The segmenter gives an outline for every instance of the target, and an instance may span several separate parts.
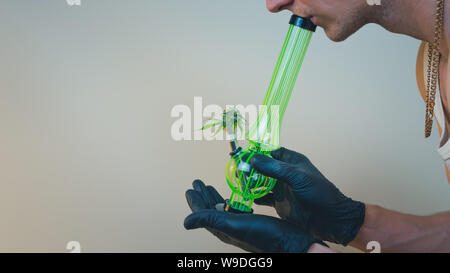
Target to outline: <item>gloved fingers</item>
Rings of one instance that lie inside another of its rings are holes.
[[[300,164],[306,162],[310,161],[309,160],[306,156],[302,154],[288,149],[283,147],[280,148],[271,152],[271,156],[275,159],[288,163],[293,164]]]
[[[209,186],[206,186],[207,191],[209,196],[211,200],[213,200],[214,205],[221,203],[225,203],[225,201],[224,199],[217,191],[213,186],[207,185]]]
[[[214,210],[209,209],[207,210],[201,210],[193,213],[186,217],[184,223],[184,227],[189,230],[191,229],[204,228],[208,228],[217,229],[217,227],[221,217],[219,215],[220,213]],[[222,215],[222,217],[224,216],[226,215]]]
[[[187,190],[185,194],[188,204],[192,211],[194,212],[208,208],[203,199],[203,198],[199,192],[191,189],[189,190]]]
[[[254,203],[258,205],[269,206],[273,207],[275,204],[274,194],[272,193],[268,193],[268,194],[260,198],[255,199],[254,202]]]
[[[187,217],[184,222],[184,227],[189,230],[191,229],[204,228],[206,229],[218,238],[225,243],[233,245],[250,252],[261,252],[261,250],[251,243],[242,240],[245,232],[253,223],[246,220],[242,225],[240,219],[234,219],[236,215],[225,213],[221,213],[211,210],[203,210],[192,214]],[[225,224],[225,218],[229,218],[235,224],[230,226]],[[257,241],[262,241],[262,239],[258,237]],[[244,216],[242,220],[245,220]]]
[[[297,173],[296,166],[285,162],[281,161],[262,155],[257,154],[251,159],[251,163],[252,167],[262,174],[269,177],[284,181],[289,181],[293,179]]]
[[[273,232],[277,231],[270,228],[271,224],[271,219],[278,219],[273,217],[260,215],[253,215],[255,214],[248,215],[220,212],[210,209],[206,209],[195,212],[186,217],[184,223],[185,228],[189,230],[190,229],[204,228],[211,229],[218,231],[237,240],[248,240],[252,239],[247,237],[249,230],[254,229],[255,232],[269,236]]]
[[[201,181],[201,180],[197,179],[193,181],[193,189],[198,192],[199,192],[205,203],[207,209],[208,208],[212,208],[216,205],[212,203],[214,202],[210,197],[208,191],[205,184]]]
[[[305,233],[302,229],[286,221],[273,217],[262,215],[240,215],[227,213],[223,213],[208,209],[195,212],[185,218],[184,227],[189,230],[191,229],[204,228],[210,231],[220,239],[225,242],[250,251],[263,252],[306,252],[314,242],[318,242],[318,240]]]

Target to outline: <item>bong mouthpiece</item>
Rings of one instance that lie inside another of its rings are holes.
[[[315,32],[317,26],[313,23],[312,22],[310,19],[301,17],[296,15],[292,15],[290,20],[289,24],[314,32]]]

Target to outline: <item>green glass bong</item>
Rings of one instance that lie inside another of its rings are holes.
[[[209,125],[205,125],[202,129],[218,126],[227,131],[231,150],[231,158],[227,165],[226,172],[226,180],[232,191],[230,198],[222,209],[229,212],[240,213],[251,213],[254,199],[262,197],[271,191],[275,185],[276,179],[265,176],[254,170],[250,164],[251,158],[256,154],[270,156],[270,152],[280,147],[280,131],[281,123],[301,66],[312,36],[315,31],[316,27],[310,20],[293,15],[290,20],[290,25],[270,83],[263,103],[259,110],[256,121],[245,134],[249,145],[245,148],[240,147],[237,140],[237,128],[242,129],[243,116],[236,110],[224,111],[222,120],[216,120]]]

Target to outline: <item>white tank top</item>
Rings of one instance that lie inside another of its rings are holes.
[[[439,91],[437,91],[436,98],[436,104],[434,109],[436,122],[438,123],[442,130],[442,133],[440,137],[440,143],[439,145],[438,152],[449,168],[450,170],[450,142],[447,133],[446,123],[442,102],[441,100]]]
[[[442,132],[440,137],[440,141],[438,149],[439,154],[445,162],[448,168],[450,169],[450,143],[449,138],[447,134],[446,121],[446,117],[445,117],[440,93],[440,89],[439,84],[436,93],[434,112],[435,119],[441,129]],[[428,60],[427,49],[428,45],[425,43],[423,54],[423,67],[424,83],[428,82],[427,81],[427,70]]]

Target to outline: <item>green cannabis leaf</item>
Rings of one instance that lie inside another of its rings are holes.
[[[242,132],[246,121],[244,117],[243,117],[235,107],[234,107],[227,111],[225,110],[223,111],[222,120],[214,118],[211,118],[207,119],[206,123],[201,129],[201,130],[205,130],[210,128],[217,127],[214,136],[218,134],[221,131],[229,129],[232,133],[236,134],[238,127]]]

